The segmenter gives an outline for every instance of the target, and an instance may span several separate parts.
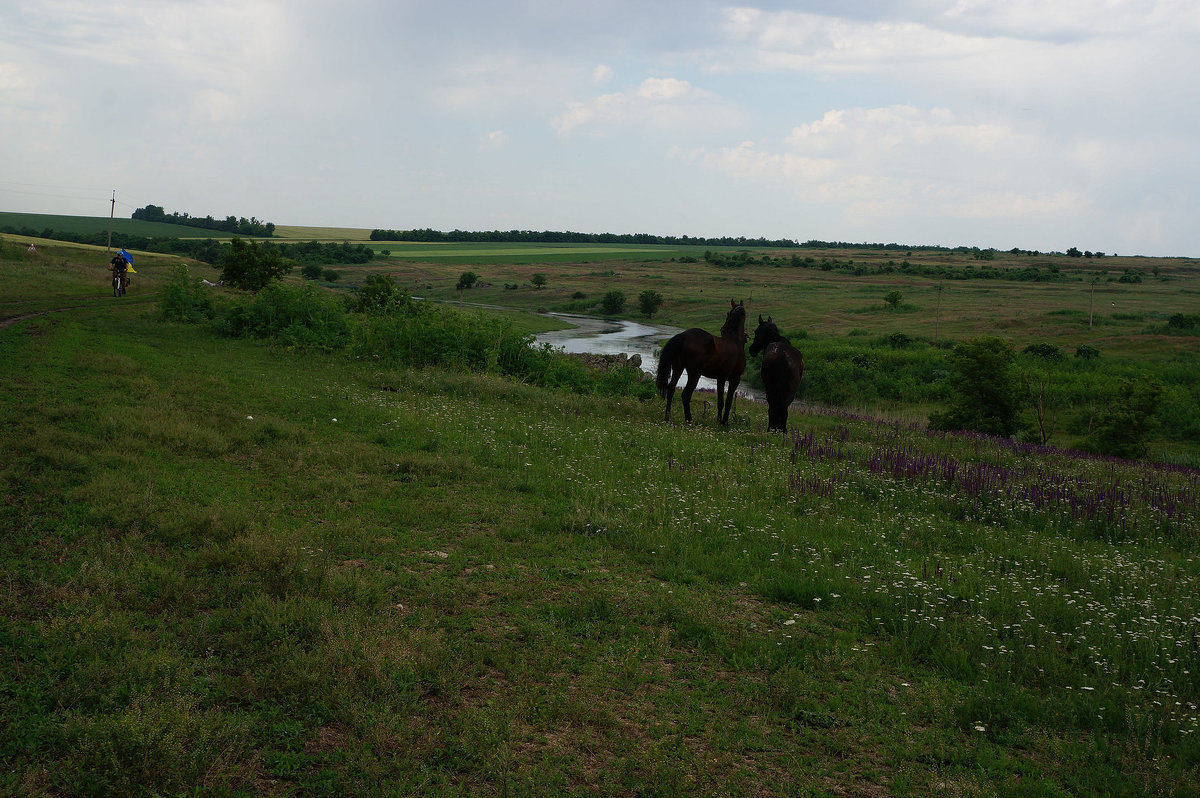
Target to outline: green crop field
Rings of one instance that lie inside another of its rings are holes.
[[[139,274],[124,300],[107,296],[91,250],[47,243],[33,256],[7,237],[0,244],[0,276],[11,289],[0,309],[0,645],[0,795],[1129,795],[1195,796],[1200,776],[1200,475],[1193,466],[1121,460],[974,434],[944,433],[812,402],[794,407],[789,434],[767,433],[765,407],[742,400],[728,429],[698,400],[696,423],[662,422],[662,402],[638,384],[583,376],[552,356],[522,348],[523,332],[504,317],[408,300],[358,310],[296,275],[254,297],[197,283],[215,269],[136,252]],[[740,267],[635,258],[601,264],[470,263],[484,285],[456,292],[461,265],[377,259],[336,281],[353,286],[380,272],[435,298],[476,298],[520,308],[590,302],[608,290],[663,292],[662,317],[715,330],[733,296],[785,320],[816,374],[839,373],[859,392],[938,360],[946,349],[926,343],[937,281],[758,263]],[[1067,384],[1124,373],[1195,386],[1194,336],[1167,334],[1164,314],[1195,313],[1196,275],[1190,262],[1164,261],[1139,284],[1099,282],[1091,328],[1085,270],[1044,286],[993,280],[944,281],[939,335],[956,339],[984,331],[1101,345],[1097,361],[1066,360],[1044,372]],[[923,342],[893,350],[882,339],[904,329]],[[886,289],[905,295],[893,310],[880,309]]]
[[[0,212],[0,227],[27,228],[41,232],[47,229],[76,234],[107,233],[110,228],[110,220],[105,217],[90,217]],[[180,225],[135,220],[126,217],[111,219],[111,228],[113,233],[152,237],[205,238],[222,238],[228,236],[217,231],[211,231]]]

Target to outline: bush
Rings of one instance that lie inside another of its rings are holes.
[[[1020,403],[1017,377],[1013,368],[1014,356],[1011,344],[996,337],[984,337],[957,344],[950,356],[954,374],[951,379],[952,394],[950,406],[945,412],[935,412],[929,416],[930,428],[967,430],[1008,437],[1016,431]]]
[[[323,272],[323,277],[326,282],[334,282],[340,279],[340,273],[333,269],[325,269]]]
[[[307,263],[301,269],[301,274],[305,279],[312,280],[318,280],[322,278],[323,270],[319,264],[313,263]]]
[[[245,242],[235,236],[221,258],[221,280],[228,285],[251,291],[259,291],[272,281],[286,275],[292,268],[290,262],[284,260],[278,248],[268,242],[260,246],[254,242]]]
[[[1036,343],[1028,346],[1023,350],[1023,354],[1039,357],[1049,361],[1055,362],[1063,360],[1064,356],[1059,347],[1046,343]]]
[[[1200,315],[1192,315],[1177,313],[1168,318],[1167,328],[1174,330],[1190,331],[1200,327]]]
[[[661,293],[652,289],[648,289],[641,292],[638,298],[640,311],[648,318],[652,317],[653,315],[663,303],[664,299]]]
[[[161,292],[159,302],[160,316],[163,320],[197,323],[213,318],[215,312],[215,306],[205,287],[196,279],[191,277],[186,265],[178,265],[173,271],[171,276]]]
[[[412,297],[397,288],[395,281],[390,275],[374,274],[369,276],[363,286],[354,290],[353,294],[343,299],[347,310],[358,313],[385,314],[407,308],[412,304]]]
[[[350,339],[350,327],[343,308],[339,302],[309,284],[301,286],[285,286],[276,283],[265,287],[250,301],[233,304],[214,320],[214,325],[219,333],[233,337],[271,338],[287,346],[310,349],[336,349],[344,347]]]
[[[607,315],[614,315],[622,312],[625,304],[626,298],[622,291],[613,290],[606,293],[601,302],[601,311]]]
[[[1101,355],[1099,349],[1091,345],[1083,344],[1076,348],[1075,357],[1084,360],[1092,360],[1097,358]]]
[[[1118,382],[1114,395],[1108,397],[1097,417],[1094,431],[1080,445],[1084,450],[1106,455],[1133,459],[1144,458],[1148,451],[1148,442],[1158,430],[1159,424],[1156,415],[1163,393],[1163,385],[1155,380],[1137,381],[1123,379]]]

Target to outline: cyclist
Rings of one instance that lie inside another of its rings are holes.
[[[110,269],[114,279],[119,279],[119,293],[124,295],[128,280],[128,262],[122,254],[118,253],[110,262]]]

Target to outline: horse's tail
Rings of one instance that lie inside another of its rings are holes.
[[[681,334],[677,334],[669,340],[663,348],[659,358],[656,374],[656,386],[660,396],[665,397],[668,392],[673,363],[682,345]]]

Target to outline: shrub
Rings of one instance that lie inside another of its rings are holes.
[[[221,258],[221,280],[228,285],[251,291],[259,291],[269,283],[287,274],[292,268],[290,263],[283,258],[278,248],[269,243],[260,245],[255,242],[245,242],[235,236]]]
[[[1023,350],[1023,354],[1029,355],[1042,358],[1048,361],[1060,361],[1065,358],[1059,347],[1046,343],[1036,343],[1028,346]]]
[[[215,312],[215,306],[207,291],[198,281],[190,276],[188,269],[185,265],[179,265],[174,269],[170,278],[161,291],[159,305],[161,318],[165,320],[197,323],[212,318]]]
[[[388,275],[374,274],[369,276],[363,286],[355,289],[353,293],[342,300],[348,310],[357,313],[385,314],[410,306],[413,298],[397,288],[394,278]]]
[[[601,302],[601,311],[608,315],[614,315],[622,312],[625,304],[626,298],[623,292],[617,290],[613,290],[606,293]]]
[[[1135,459],[1145,457],[1148,451],[1148,442],[1158,430],[1159,424],[1156,415],[1163,393],[1163,385],[1155,380],[1137,381],[1122,379],[1117,384],[1115,393],[1109,397],[1098,414],[1093,432],[1082,443],[1081,448],[1087,451],[1118,457]]]
[[[321,279],[323,271],[322,267],[318,264],[314,263],[307,263],[301,269],[301,274],[305,279],[312,280],[317,280]]]
[[[251,300],[231,305],[213,322],[218,332],[231,337],[249,337],[274,339],[287,346],[318,349],[336,349],[344,347],[349,340],[350,327],[343,308],[339,302],[309,284],[301,286],[287,286],[276,283],[265,287]]]
[[[652,317],[664,300],[663,296],[659,292],[652,289],[648,289],[641,292],[638,297],[640,311],[648,318]]]
[[[1169,329],[1176,330],[1190,331],[1200,327],[1200,315],[1191,315],[1180,313],[1176,313],[1169,318],[1167,325]]]
[[[1099,349],[1089,344],[1083,344],[1076,348],[1075,357],[1084,360],[1090,360],[1098,358],[1101,355]]]
[[[1014,354],[1010,343],[996,337],[984,337],[957,344],[950,355],[953,374],[951,379],[952,393],[950,406],[946,411],[932,413],[928,419],[932,429],[961,429],[1008,437],[1016,431],[1020,403],[1017,377],[1013,368]]]

